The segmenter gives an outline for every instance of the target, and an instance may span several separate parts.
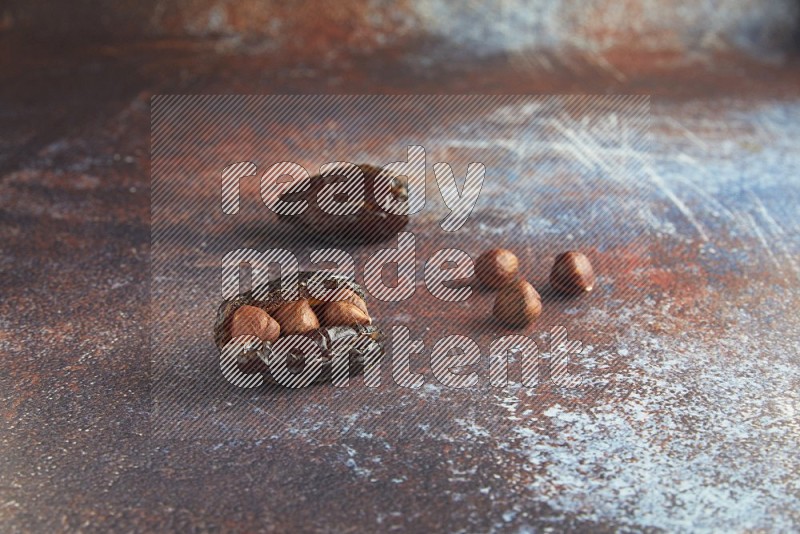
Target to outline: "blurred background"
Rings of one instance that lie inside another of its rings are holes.
[[[8,0],[0,8],[0,94],[5,107],[0,169],[9,170],[60,137],[127,109],[128,117],[154,93],[269,93],[292,92],[382,93],[397,92],[434,93],[585,93],[634,92],[676,97],[742,95],[752,98],[795,95],[800,6],[796,0],[721,0],[668,2],[662,0],[582,1],[521,0],[393,2],[374,0],[315,1],[200,0],[108,2],[83,0],[66,3]]]
[[[733,54],[777,64],[797,45],[798,4],[792,0],[711,0],[698,2],[651,0],[600,1],[500,0],[455,2],[442,0],[420,2],[365,0],[284,2],[265,0],[198,0],[117,2],[112,5],[99,1],[79,0],[64,6],[39,0],[10,0],[2,10],[2,31],[49,43],[130,42],[173,38],[217,43],[219,51],[290,54],[297,60],[316,60],[328,63],[353,55],[404,50],[428,57],[427,62],[438,57],[476,58],[531,53],[550,55],[551,65],[540,59],[545,70],[581,58],[634,71],[699,62],[724,54]]]

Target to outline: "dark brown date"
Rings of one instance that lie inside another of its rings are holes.
[[[328,185],[347,182],[354,183],[352,178],[334,171],[327,176],[317,175],[310,177],[310,186],[303,191],[290,190],[282,194],[279,199],[286,202],[305,200],[309,205],[302,213],[291,215],[278,214],[279,219],[299,229],[305,234],[320,238],[333,239],[344,242],[363,243],[379,242],[396,236],[408,223],[408,216],[389,213],[382,208],[375,196],[381,168],[365,164],[358,165],[364,175],[363,201],[356,212],[348,214],[333,214],[323,210],[318,203],[319,193]],[[389,181],[389,194],[397,201],[407,200],[407,188],[398,177],[380,178]],[[335,194],[334,199],[338,202],[353,201],[343,193],[339,199]]]

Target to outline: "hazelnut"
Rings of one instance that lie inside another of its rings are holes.
[[[279,336],[281,329],[279,323],[263,310],[255,306],[245,305],[236,309],[232,316],[230,326],[230,333],[232,338],[247,335],[253,335],[265,342],[274,342]]]
[[[322,326],[343,326],[366,325],[371,324],[371,319],[367,313],[354,304],[347,302],[332,302],[325,304],[322,308],[320,318]]]
[[[542,310],[541,297],[531,284],[524,280],[517,280],[501,289],[497,294],[493,309],[494,316],[501,321],[511,326],[522,327],[535,320],[540,316]]]
[[[514,280],[517,276],[519,265],[518,259],[514,253],[506,249],[496,248],[487,251],[480,255],[476,262],[476,273],[477,277],[485,286],[495,289],[505,286]]]
[[[273,313],[275,320],[279,323],[282,335],[303,334],[319,328],[320,324],[307,299],[285,303]]]
[[[583,254],[577,251],[567,251],[556,257],[550,276],[550,283],[555,289],[568,294],[579,294],[592,291],[595,283],[595,275],[591,264],[588,258]]]
[[[352,304],[358,307],[363,312],[368,315],[367,307],[365,302],[358,294],[351,290],[344,287],[339,287],[336,292],[333,299],[329,301],[325,301],[316,299],[310,299],[310,303],[312,307],[320,306],[324,306],[331,302],[344,302]]]

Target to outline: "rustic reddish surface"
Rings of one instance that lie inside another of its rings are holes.
[[[47,47],[17,52],[24,41],[6,35],[0,44],[0,206],[2,254],[0,344],[4,355],[0,377],[0,519],[12,530],[232,530],[317,528],[345,532],[400,525],[418,529],[486,530],[504,525],[609,530],[638,521],[590,519],[537,498],[527,485],[538,476],[537,468],[507,453],[500,438],[517,428],[491,398],[451,395],[445,400],[395,390],[365,391],[258,392],[258,401],[293,421],[293,428],[264,416],[259,423],[274,431],[263,439],[170,439],[167,431],[153,438],[149,347],[149,98],[160,93],[485,93],[652,93],[654,115],[691,122],[700,109],[710,121],[694,130],[711,146],[736,136],[748,137],[749,122],[722,125],[713,121],[719,107],[757,112],[761,103],[797,104],[800,75],[795,63],[771,68],[737,56],[718,56],[716,68],[682,67],[658,71],[629,55],[618,67],[627,74],[624,81],[588,63],[579,71],[561,67],[545,76],[500,57],[447,62],[434,69],[409,49],[385,50],[379,57],[351,55],[331,66],[292,58],[218,53],[208,44],[182,40],[157,40],[123,45],[83,46],[57,51]],[[798,274],[789,261],[797,256],[797,177],[778,176],[779,186],[764,202],[785,231],[768,230],[773,249],[755,232],[735,231],[713,214],[721,209],[698,190],[678,190],[710,239],[700,239],[683,213],[658,192],[650,206],[659,219],[674,226],[674,233],[654,231],[649,254],[620,247],[593,251],[600,274],[614,264],[617,285],[584,301],[586,307],[611,302],[620,288],[635,288],[650,297],[647,314],[608,321],[593,319],[584,342],[613,338],[618,327],[641,330],[641,347],[675,362],[674,380],[690,379],[692,352],[677,350],[678,343],[708,348],[731,367],[770,377],[771,364],[797,353]],[[210,343],[175,381],[198,395],[215,370]],[[520,407],[543,434],[558,432],[541,413],[554,405],[558,392],[544,392],[536,399],[522,398]],[[450,318],[423,298],[401,309],[435,328],[444,328]],[[464,434],[457,422],[494,420],[498,442]],[[682,150],[684,132],[661,121],[654,132],[661,145]],[[690,384],[685,397],[710,411],[727,402],[725,392],[712,399]],[[498,331],[474,312],[474,331],[483,346]],[[574,304],[544,295],[556,322]],[[203,421],[187,420],[185,436],[203,433]],[[528,272],[536,282],[547,279],[545,261]],[[319,434],[302,429],[301,421],[323,421]],[[432,413],[441,426],[433,431],[419,430]],[[784,521],[770,526],[798,525],[797,513],[785,512]],[[490,295],[479,293],[473,309],[487,309]],[[744,197],[733,213],[750,213],[751,200]],[[778,449],[795,446],[797,434],[775,444]],[[647,340],[675,339],[676,346],[648,345]],[[419,236],[435,230],[435,222],[418,224]],[[476,238],[465,246],[477,253],[486,243]],[[741,453],[759,458],[743,438]],[[377,313],[399,313],[377,305]],[[438,247],[432,240],[421,256]],[[787,377],[798,390],[796,374]],[[250,413],[240,424],[256,421]]]

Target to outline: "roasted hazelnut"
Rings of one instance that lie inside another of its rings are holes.
[[[322,325],[327,327],[334,326],[344,326],[367,325],[371,324],[371,319],[367,313],[354,304],[347,302],[330,302],[321,307],[320,321]]]
[[[587,256],[577,251],[567,251],[556,257],[550,276],[550,283],[557,290],[567,294],[580,294],[592,291],[595,284],[595,275],[591,264]]]
[[[520,327],[524,326],[535,320],[540,316],[542,310],[541,297],[531,284],[524,280],[518,280],[502,288],[497,294],[493,309],[494,316],[499,320],[511,326]]]
[[[344,302],[352,304],[356,306],[365,314],[369,313],[365,302],[358,294],[351,290],[343,287],[341,287],[336,290],[334,297],[330,302]],[[311,298],[310,303],[312,307],[325,306],[329,302]]]
[[[255,306],[248,305],[244,305],[235,310],[231,318],[230,329],[230,334],[232,338],[247,335],[251,335],[256,336],[264,342],[274,342],[279,336],[281,329],[279,323],[263,310]]]
[[[497,289],[506,285],[513,281],[517,276],[519,265],[518,259],[514,253],[509,250],[500,248],[495,248],[487,251],[479,256],[476,262],[476,275],[479,281],[489,288]]]
[[[316,299],[312,296],[321,283],[325,289],[339,288],[334,298],[355,308],[343,322],[364,321],[359,303],[363,304],[362,288],[352,280],[336,275],[322,276],[315,272],[300,272],[298,278],[299,301],[288,301],[279,278],[223,301],[218,308],[214,328],[214,342],[224,355],[231,337],[231,322],[237,310],[245,306],[257,307],[272,316],[279,325],[281,336],[300,331],[320,349],[317,353],[302,354],[293,352],[288,355],[286,364],[289,369],[299,371],[310,363],[318,364],[321,370],[314,382],[323,382],[332,380],[334,376],[341,376],[341,367],[334,374],[334,363],[339,355],[339,348],[346,346],[348,359],[347,372],[351,376],[361,373],[370,365],[374,365],[384,354],[385,337],[381,329],[373,324],[351,324],[331,326],[319,326],[324,307],[331,303]],[[239,348],[235,354],[238,370],[245,373],[260,373],[265,382],[286,385],[272,375],[267,364],[274,353],[275,347],[267,343],[258,343],[252,340]],[[339,341],[346,341],[346,345],[341,345]]]
[[[274,319],[279,323],[282,335],[303,334],[307,333],[320,327],[320,322],[306,299],[290,302],[284,304],[273,313]]]
[[[353,291],[342,287],[337,295],[336,301],[349,303],[354,305],[367,315],[369,314],[365,301],[357,294]]]

